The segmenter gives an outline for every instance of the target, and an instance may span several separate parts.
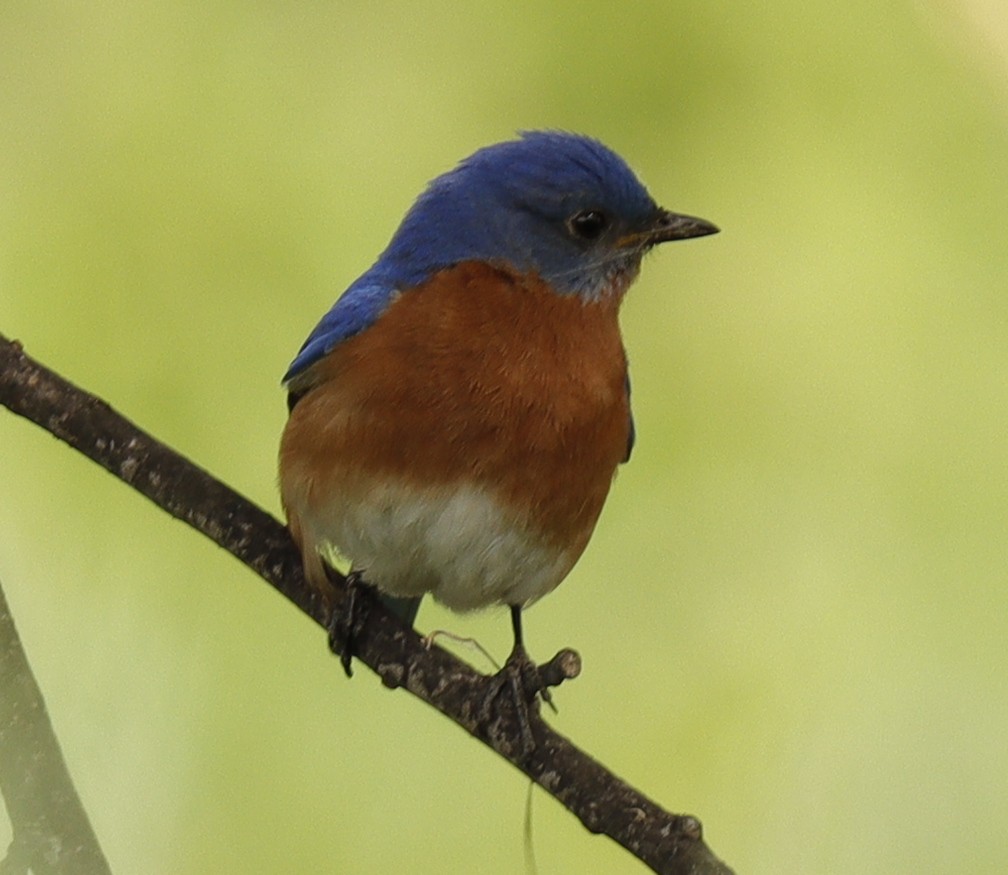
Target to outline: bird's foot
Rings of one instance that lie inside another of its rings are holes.
[[[481,709],[482,722],[490,723],[493,718],[494,706],[500,696],[506,695],[513,707],[519,733],[522,755],[526,757],[532,754],[536,746],[532,726],[532,715],[538,716],[538,704],[537,697],[542,687],[538,677],[538,668],[521,645],[513,649],[503,667],[488,679]]]
[[[368,611],[368,605],[364,590],[367,585],[360,572],[352,570],[347,574],[345,581],[346,596],[341,604],[331,606],[327,629],[330,649],[338,656],[347,678],[352,676],[352,658],[354,650],[354,643],[366,620]]]
[[[539,701],[545,702],[556,712],[549,688],[558,685],[565,680],[574,678],[580,673],[581,661],[579,656],[574,650],[564,649],[546,664],[538,665],[532,661],[522,645],[516,645],[503,667],[495,674],[487,678],[487,685],[482,703],[481,716],[486,723],[492,721],[495,703],[502,695],[507,696],[513,706],[519,734],[522,754],[526,757],[533,753],[536,746],[533,722],[539,718]]]

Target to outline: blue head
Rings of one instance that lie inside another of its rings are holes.
[[[397,292],[419,286],[437,271],[465,261],[483,261],[522,273],[535,273],[562,294],[578,295],[589,301],[623,293],[636,274],[643,254],[657,243],[715,233],[717,229],[707,222],[661,209],[622,159],[598,141],[575,134],[547,131],[525,133],[518,139],[483,148],[434,181],[417,200],[374,265],[347,289],[310,335],[285,376],[288,386],[338,343],[373,324]]]
[[[518,139],[483,148],[432,182],[416,202],[372,270],[402,288],[416,285],[437,270],[465,260],[483,260],[522,272],[536,273],[562,293],[597,299],[612,290],[622,290],[638,269],[643,253],[657,242],[711,233],[717,229],[707,223],[662,211],[624,161],[599,141],[579,135],[553,131],[526,132]]]

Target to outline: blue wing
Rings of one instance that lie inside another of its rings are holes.
[[[282,382],[286,387],[340,343],[367,328],[374,323],[386,308],[395,294],[395,289],[388,283],[378,281],[369,274],[365,274],[350,286],[326,314],[311,333],[284,375]]]
[[[631,391],[629,372],[626,373],[625,384],[628,406],[628,433],[626,450],[622,462],[625,463],[629,461],[635,443],[636,435],[635,425],[632,413],[629,406]]]

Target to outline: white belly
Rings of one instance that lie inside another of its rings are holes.
[[[495,604],[524,605],[551,591],[565,576],[576,559],[526,533],[490,494],[467,487],[442,488],[424,492],[405,487],[384,487],[356,495],[354,501],[336,499],[315,511],[302,512],[302,519],[320,554],[332,563],[335,553],[349,560],[368,582],[394,596],[417,596],[430,592],[438,601],[455,610],[466,611]]]

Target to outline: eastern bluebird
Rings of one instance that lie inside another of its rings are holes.
[[[595,526],[618,465],[628,460],[634,441],[627,362],[617,320],[621,300],[638,273],[643,255],[658,243],[713,234],[714,224],[661,209],[622,159],[596,139],[547,130],[483,148],[434,181],[421,194],[374,265],[347,289],[312,332],[284,376],[290,410],[279,453],[281,499],[309,581],[324,592],[329,588],[324,566],[342,556],[411,623],[424,593],[460,612],[500,603],[511,607],[516,654],[522,654],[520,609],[556,588],[580,557]]]

